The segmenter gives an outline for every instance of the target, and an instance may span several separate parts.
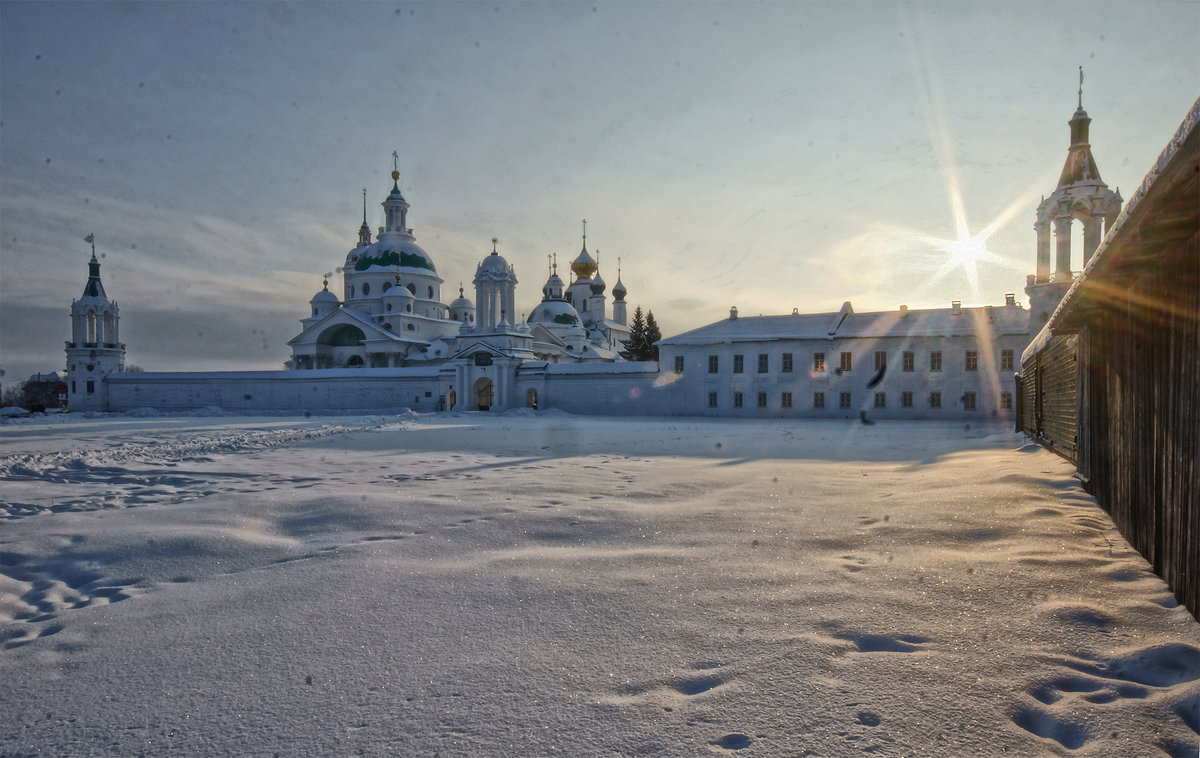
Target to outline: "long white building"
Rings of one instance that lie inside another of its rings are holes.
[[[1028,312],[1007,295],[1005,305],[963,308],[957,301],[950,308],[857,313],[848,301],[835,313],[740,317],[734,307],[728,319],[660,341],[660,366],[674,374],[673,390],[680,395],[676,407],[698,415],[741,416],[797,416],[823,418],[969,418],[988,419],[1011,418],[1014,405],[1014,363],[1028,340]]]

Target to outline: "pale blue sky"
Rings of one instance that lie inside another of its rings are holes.
[[[549,253],[575,257],[582,217],[611,286],[620,255],[631,304],[652,309],[667,335],[715,321],[736,304],[743,314],[831,310],[850,299],[858,310],[1000,302],[1034,269],[1033,208],[1052,189],[1065,156],[1080,64],[1085,66],[1084,105],[1092,117],[1092,144],[1103,178],[1129,198],[1199,93],[1200,3],[507,3],[7,3],[0,4],[0,365],[11,379],[62,367],[70,301],[82,292],[89,252],[82,237],[95,232],[108,294],[120,303],[129,360],[152,370],[279,367],[324,272],[335,270],[356,238],[364,185],[375,228],[396,149],[416,240],[435,258],[449,300],[496,238],[519,276],[518,306],[528,312],[539,299]],[[977,292],[960,270],[931,284],[947,253],[919,238],[956,236],[947,182],[956,179],[972,234],[1010,208],[987,247],[1004,261],[981,265]]]

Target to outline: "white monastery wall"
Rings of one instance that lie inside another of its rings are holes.
[[[215,406],[227,410],[367,410],[406,407],[416,411],[436,411],[450,390],[450,382],[440,378],[440,368],[418,368],[267,371],[257,372],[139,373],[112,374],[107,379],[109,411],[118,412],[147,407],[163,410],[193,410]]]

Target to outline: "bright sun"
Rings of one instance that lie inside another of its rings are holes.
[[[986,247],[986,239],[982,234],[974,237],[964,238],[946,244],[945,246],[951,255],[950,263],[962,265],[971,264],[978,260],[986,258],[988,254]]]

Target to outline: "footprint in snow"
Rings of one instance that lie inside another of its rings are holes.
[[[1066,714],[1077,715],[1084,706],[1081,701],[1099,708],[1119,700],[1166,696],[1177,700],[1173,711],[1193,733],[1200,735],[1200,694],[1184,694],[1200,677],[1200,649],[1183,643],[1169,643],[1136,649],[1104,659],[1067,659],[1061,663],[1082,675],[1068,674],[1037,683],[1028,692],[1040,704],[1016,708],[1011,717],[1015,724],[1041,738],[1055,741],[1070,750],[1079,749],[1089,740],[1089,731],[1074,723]],[[1164,744],[1167,753],[1173,755],[1177,753],[1171,746]],[[1095,625],[1095,619],[1083,618],[1082,623]]]

